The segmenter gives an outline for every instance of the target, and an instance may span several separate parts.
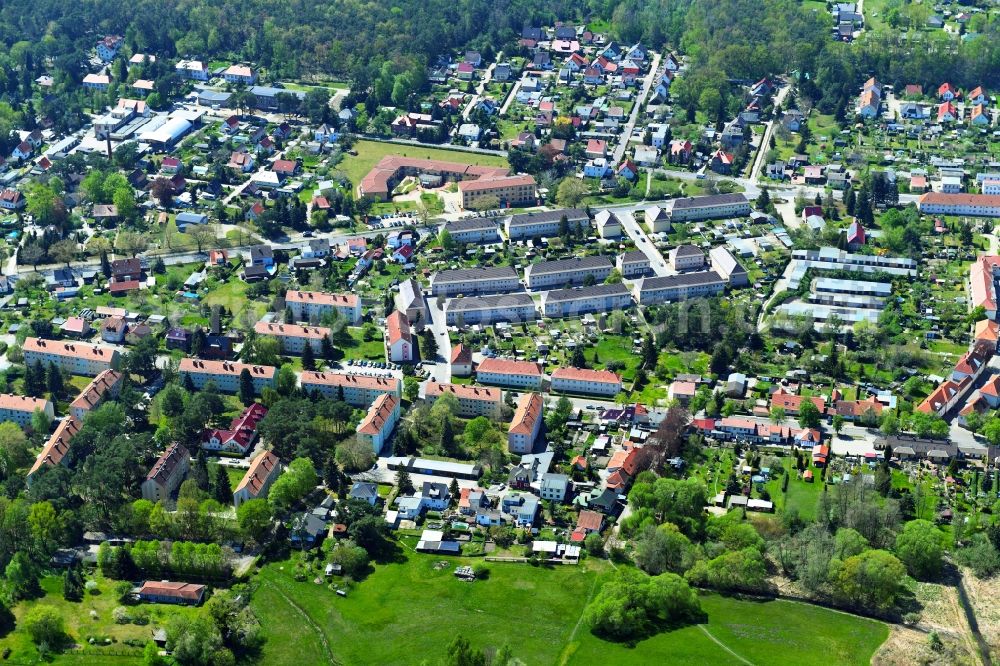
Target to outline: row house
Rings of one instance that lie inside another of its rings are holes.
[[[449,394],[455,396],[458,402],[457,415],[463,418],[471,419],[480,416],[484,416],[493,420],[499,420],[502,410],[502,393],[500,389],[489,387],[433,382],[428,382],[425,387],[425,400],[432,403],[442,395]]]
[[[117,369],[120,364],[120,355],[117,350],[107,347],[78,342],[64,342],[28,337],[23,344],[24,361],[26,365],[33,365],[37,362],[46,368],[50,364],[54,364],[62,370],[74,375],[95,376],[108,369]]]
[[[270,366],[253,365],[229,361],[220,361],[185,358],[180,361],[178,372],[181,377],[189,377],[196,388],[200,390],[210,381],[214,383],[219,391],[225,393],[235,393],[239,391],[241,373],[245,370],[249,373],[256,395],[260,395],[264,388],[274,388],[277,375],[277,368]]]
[[[452,241],[459,244],[484,244],[501,242],[498,227],[494,219],[477,217],[472,219],[447,221],[444,228],[448,233]]]
[[[326,398],[342,400],[353,406],[366,408],[383,394],[389,394],[398,399],[402,399],[402,382],[395,377],[369,376],[357,374],[310,371],[303,371],[300,380],[300,384],[303,390],[308,393],[316,392]]]
[[[814,396],[810,397],[797,395],[786,392],[780,385],[771,395],[770,404],[771,409],[778,408],[784,409],[787,414],[794,415],[799,413],[802,403],[807,400],[811,401],[814,404],[821,415],[825,413],[826,409],[826,400],[821,396]]]

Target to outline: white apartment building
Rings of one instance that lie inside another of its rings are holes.
[[[949,194],[937,192],[930,192],[922,195],[917,204],[919,212],[923,214],[964,215],[976,217],[1000,217],[1000,195],[994,194]]]
[[[525,280],[528,288],[533,290],[564,286],[568,284],[577,285],[582,285],[588,276],[592,276],[595,283],[603,282],[610,274],[613,268],[610,259],[604,256],[586,256],[559,260],[541,262],[529,265],[525,270]]]
[[[635,284],[634,293],[637,303],[642,306],[718,294],[723,292],[726,286],[726,281],[714,271],[700,271],[696,272],[663,277],[650,277],[641,279]]]
[[[553,392],[561,392],[575,394],[594,395],[612,397],[622,391],[622,381],[620,376],[613,372],[605,370],[596,370],[567,367],[555,370],[551,377],[551,388]]]
[[[445,305],[446,321],[448,325],[492,324],[498,322],[524,322],[538,319],[534,301],[529,294],[522,292],[517,293],[457,298],[449,299]]]
[[[702,250],[693,245],[687,244],[682,244],[670,250],[669,255],[669,261],[673,269],[677,271],[696,270],[702,268],[705,262],[705,255]]]
[[[632,296],[625,284],[599,284],[588,287],[568,289],[557,289],[542,293],[542,311],[544,316],[554,318],[575,317],[590,313],[605,313],[629,308],[633,306]]]
[[[521,289],[519,277],[514,269],[508,266],[444,270],[436,273],[431,277],[430,283],[431,295],[449,297],[461,294],[469,295],[512,292]]]
[[[425,385],[425,400],[432,403],[440,396],[446,394],[454,395],[458,402],[458,416],[469,419],[482,416],[495,420],[500,419],[502,408],[502,391],[496,388],[445,383],[431,382]]]
[[[47,368],[49,364],[53,363],[62,370],[76,375],[95,376],[108,369],[117,369],[120,362],[120,355],[118,351],[109,347],[77,342],[64,342],[30,337],[25,340],[23,347],[25,365],[32,365],[37,361]]]
[[[499,228],[495,219],[474,217],[466,220],[447,221],[444,228],[449,234],[453,242],[460,244],[486,244],[500,242]]]
[[[307,291],[289,290],[285,296],[285,304],[292,312],[293,318],[297,321],[319,322],[328,314],[335,312],[345,319],[351,325],[356,325],[360,322],[362,315],[361,300],[357,294],[344,294],[316,291]]]
[[[270,451],[264,451],[251,462],[247,472],[234,491],[233,496],[234,506],[238,509],[243,502],[253,499],[264,499],[275,479],[281,474],[283,467],[278,457]]]
[[[510,453],[524,454],[532,452],[536,440],[538,436],[543,418],[544,401],[541,395],[537,393],[526,393],[521,395],[515,413],[508,430],[508,449]]]
[[[32,414],[37,410],[44,413],[50,420],[54,418],[54,410],[52,402],[46,399],[29,397],[13,394],[0,394],[0,421],[12,421],[23,428],[31,423]]]
[[[303,326],[295,324],[288,324],[259,321],[255,325],[255,332],[260,336],[270,337],[277,340],[284,354],[292,354],[299,355],[304,352],[306,345],[310,346],[315,354],[322,354],[323,338],[330,339],[332,334],[329,328],[314,326]]]
[[[590,218],[585,209],[561,209],[549,211],[537,211],[513,215],[506,220],[504,224],[506,236],[512,241],[544,237],[558,236],[562,218],[566,218],[568,228],[573,231],[582,226],[589,226]]]
[[[342,400],[355,407],[368,407],[382,394],[389,394],[398,399],[402,399],[402,381],[393,377],[377,377],[362,375],[312,371],[303,371],[300,381],[301,388],[308,393],[315,391],[327,398],[338,399],[342,394]]]
[[[391,435],[399,419],[400,413],[400,401],[390,394],[382,394],[371,406],[366,415],[358,425],[356,431],[359,440],[370,445],[376,455],[380,454],[386,442]]]
[[[667,202],[670,221],[674,222],[748,216],[751,211],[749,203],[744,194],[723,194],[675,199]]]
[[[542,387],[543,373],[539,363],[496,358],[487,358],[480,363],[476,372],[476,379],[479,383],[484,384],[508,387],[518,389],[540,391]]]
[[[251,365],[229,361],[219,361],[185,358],[179,363],[178,372],[181,377],[189,376],[197,389],[202,389],[209,381],[213,381],[220,392],[227,393],[238,393],[240,382],[240,376],[244,369],[248,371],[253,382],[255,392],[258,396],[265,388],[274,388],[277,375],[277,368],[270,366]]]
[[[142,495],[144,499],[154,502],[168,499],[184,480],[190,465],[190,455],[187,449],[178,443],[172,443],[160,457],[151,469],[141,487]]]

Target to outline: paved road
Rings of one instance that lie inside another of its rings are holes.
[[[626,210],[616,213],[617,217],[621,220],[623,228],[636,244],[637,248],[643,252],[649,260],[651,268],[657,276],[666,276],[673,273],[662,254],[652,241],[648,237],[637,218],[642,219],[643,214],[642,210],[630,211]]]
[[[750,181],[757,181],[761,170],[764,164],[765,158],[770,146],[769,143],[774,129],[774,125],[779,120],[773,118],[766,122],[766,127],[759,146],[750,176]],[[776,108],[783,103],[791,87],[790,85],[785,85],[778,90],[774,97],[773,107]]]
[[[476,88],[475,93],[467,104],[462,113],[463,120],[467,120],[470,114],[484,92],[487,85],[491,80],[493,72],[497,63],[502,61],[503,56],[503,52],[501,51],[487,69],[484,73],[479,84]]]
[[[617,165],[621,162],[629,144],[632,133],[640,113],[645,106],[645,102],[657,73],[661,57],[659,53],[655,53],[648,72],[643,80],[641,89],[632,108],[629,119],[620,135],[619,143],[616,147],[613,156],[612,165]]]
[[[437,297],[427,296],[425,300],[425,305],[430,317],[429,327],[433,332],[437,342],[438,352],[434,367],[429,369],[429,377],[438,382],[451,382],[450,358],[452,349],[449,334],[447,330],[445,311],[437,306]]]

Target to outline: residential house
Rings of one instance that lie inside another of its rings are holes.
[[[515,413],[508,430],[508,452],[522,454],[531,453],[539,433],[542,422],[544,403],[542,396],[537,393],[523,393],[519,399]]]
[[[400,401],[390,394],[382,394],[373,402],[366,415],[361,421],[356,429],[358,440],[371,446],[375,454],[379,455],[393,431],[400,415]]]
[[[155,502],[169,499],[171,495],[180,485],[188,471],[190,463],[190,454],[185,447],[177,443],[170,444],[151,469],[141,487],[143,498]]]
[[[282,472],[283,468],[279,458],[272,451],[265,450],[252,461],[246,473],[234,491],[233,496],[234,506],[238,509],[242,503],[252,499],[266,499],[270,487]]]

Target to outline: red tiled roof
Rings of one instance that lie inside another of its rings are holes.
[[[513,418],[509,427],[508,434],[514,434],[523,435],[530,434],[534,429],[537,422],[542,416],[544,402],[541,395],[534,393],[525,393],[520,398]]]
[[[477,373],[486,373],[511,375],[542,376],[542,369],[540,364],[534,362],[511,360],[512,359],[487,358],[480,363],[477,369]]]

